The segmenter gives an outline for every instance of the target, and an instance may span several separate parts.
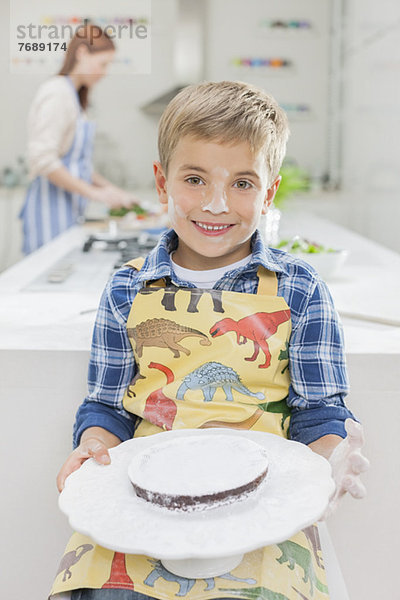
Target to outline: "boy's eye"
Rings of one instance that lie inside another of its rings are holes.
[[[237,181],[234,185],[236,185],[234,186],[240,189],[248,189],[253,186],[247,181],[245,180],[239,180],[241,181]]]
[[[195,176],[191,176],[186,179],[186,181],[193,185],[200,185],[204,183],[200,177]]]

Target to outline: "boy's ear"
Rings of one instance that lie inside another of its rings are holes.
[[[165,175],[164,170],[160,162],[156,161],[153,164],[153,170],[155,179],[155,183],[160,202],[163,204],[168,204],[167,184],[167,180]]]
[[[279,176],[277,178],[267,191],[264,201],[264,202],[262,210],[262,214],[266,214],[269,208],[273,201],[279,187],[282,178],[283,177]]]

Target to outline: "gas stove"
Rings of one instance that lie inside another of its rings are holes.
[[[132,233],[128,235],[120,234],[121,235],[111,237],[104,234],[91,235],[85,242],[83,248],[84,254],[93,250],[101,250],[107,252],[118,252],[113,268],[118,269],[130,260],[140,256],[145,256],[155,247],[158,242],[163,229],[155,229]]]
[[[109,231],[93,234],[88,237],[81,248],[77,247],[71,250],[59,260],[27,285],[23,290],[30,292],[58,292],[77,293],[96,290],[100,294],[111,275],[128,261],[141,256],[145,257],[156,245],[164,229],[156,229],[143,231],[124,233],[113,232],[111,236]]]

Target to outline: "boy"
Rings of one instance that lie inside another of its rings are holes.
[[[362,432],[343,402],[347,385],[341,329],[327,288],[310,266],[280,251],[266,248],[256,227],[272,202],[280,182],[279,174],[289,133],[286,116],[272,97],[252,86],[238,82],[218,82],[188,87],[172,100],[161,118],[159,130],[160,161],[153,164],[159,200],[168,207],[172,230],[166,233],[141,266],[137,261],[119,270],[111,279],[103,294],[95,326],[89,373],[89,394],[78,411],[74,431],[74,450],[60,471],[57,484],[61,491],[67,476],[91,456],[104,465],[110,462],[108,449],[130,438],[176,428],[228,427],[270,432],[300,441],[331,460],[337,487],[332,504],[347,490],[359,498],[365,493],[358,474],[367,468],[367,461],[361,456]],[[192,598],[221,598],[229,596],[248,598],[296,599],[312,592],[312,598],[328,598],[314,527],[298,534],[289,542],[299,552],[313,557],[310,589],[293,565],[275,545],[247,555],[246,569],[238,567],[229,576],[236,584],[205,587],[200,583],[187,594]],[[149,584],[154,562],[149,557],[128,555],[124,557],[89,543],[86,537],[75,534],[66,550],[77,555],[79,548],[87,549],[66,584],[57,579],[52,593],[73,589],[72,599],[94,599],[173,598],[176,593],[176,584],[161,574],[155,583]],[[238,377],[249,393],[222,388],[227,369]],[[203,388],[214,385],[212,397],[186,383],[202,370]],[[101,563],[104,575],[95,581],[90,570]]]

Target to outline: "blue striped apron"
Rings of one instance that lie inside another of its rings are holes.
[[[38,176],[29,184],[24,205],[19,216],[23,225],[23,254],[29,254],[43,245],[78,222],[82,218],[88,200],[78,194],[69,192],[52,184],[46,176]],[[80,110],[73,141],[69,151],[61,159],[63,164],[73,176],[91,182],[93,145],[95,124],[87,119],[80,106],[77,92],[71,80],[67,77],[71,85],[71,90],[74,94]]]

